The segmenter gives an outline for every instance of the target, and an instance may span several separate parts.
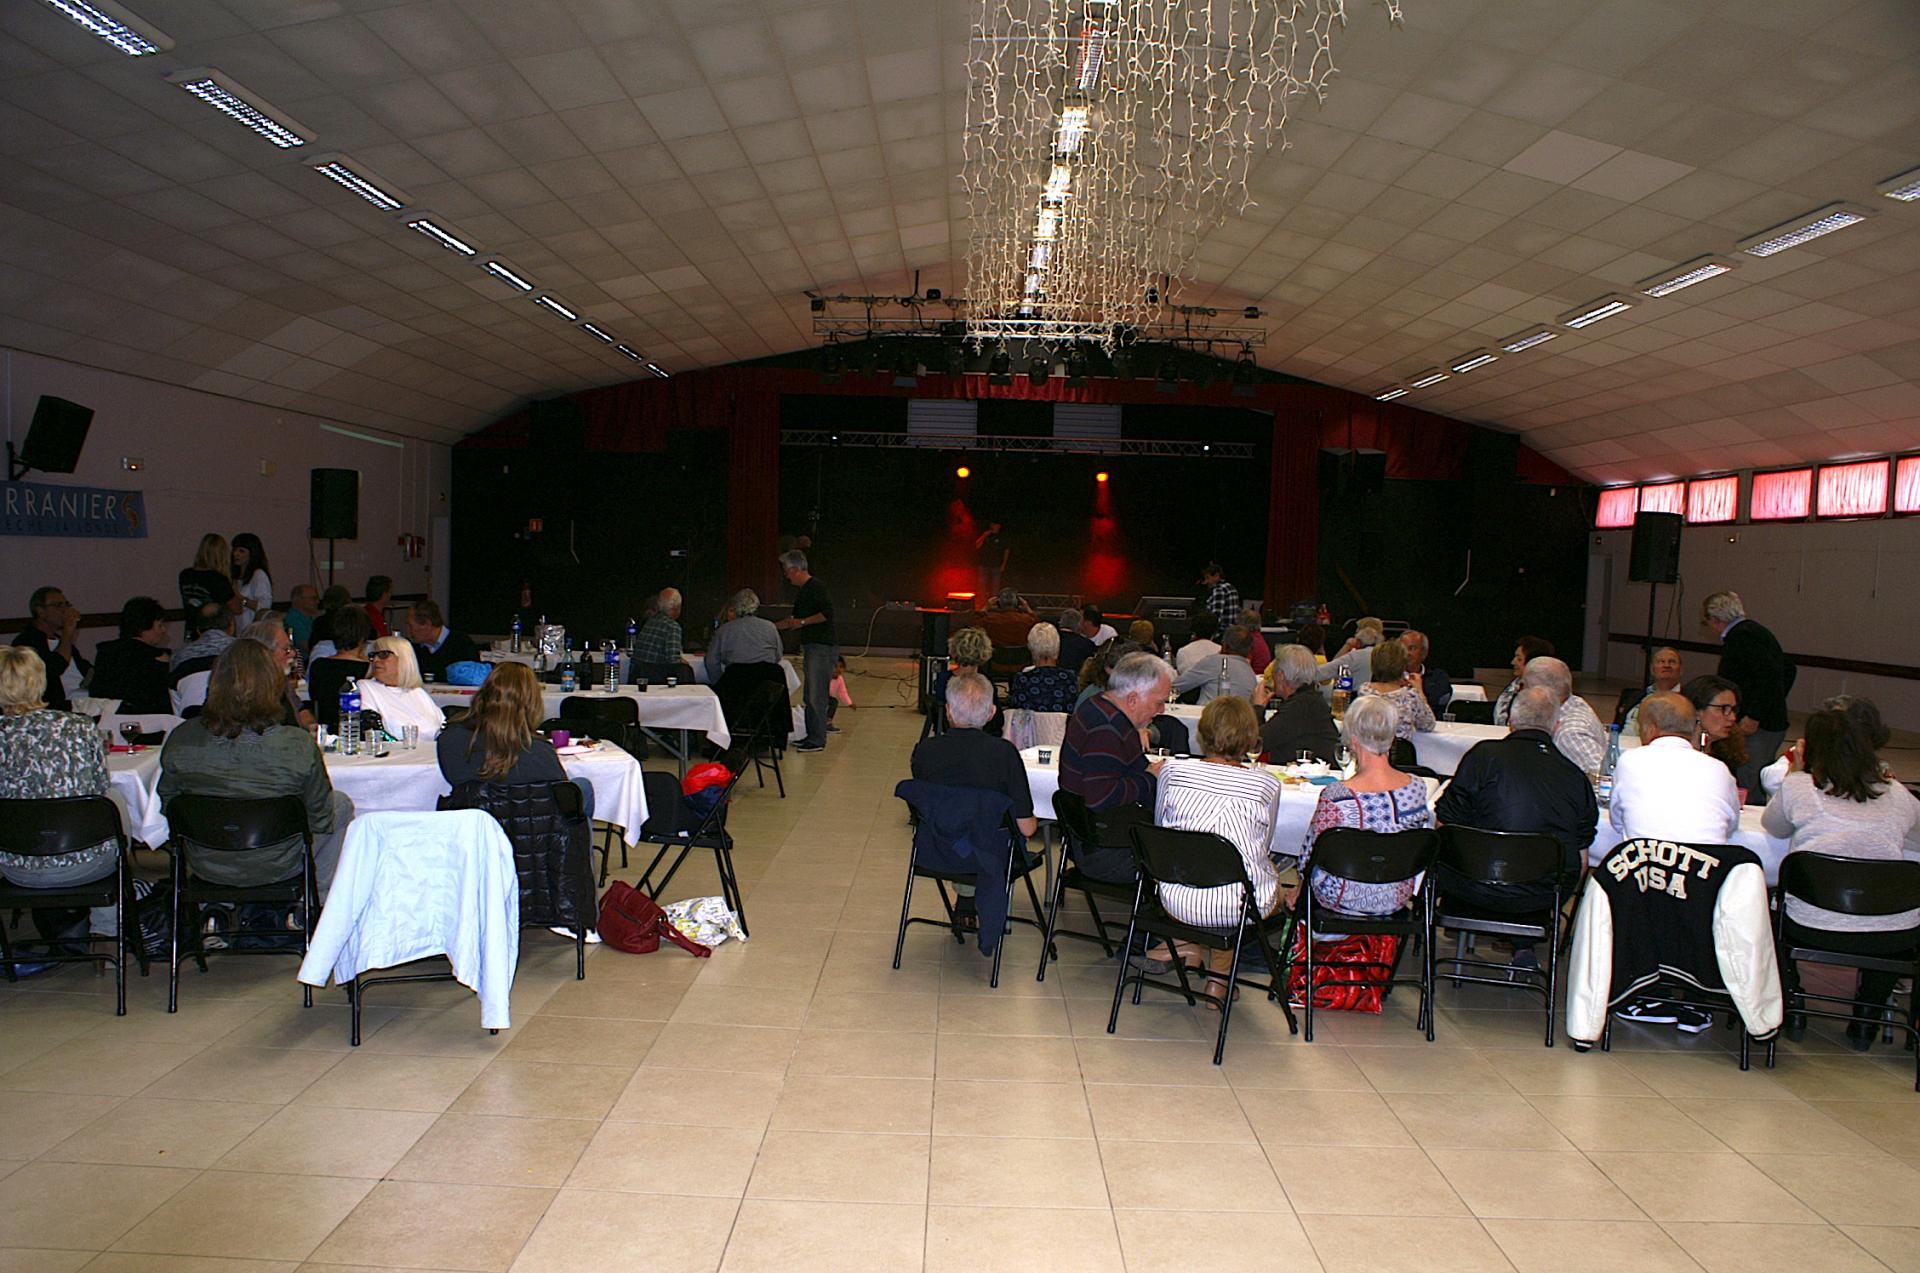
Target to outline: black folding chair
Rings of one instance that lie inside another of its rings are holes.
[[[1438,833],[1425,828],[1385,833],[1338,827],[1320,832],[1302,869],[1302,914],[1306,928],[1303,965],[1305,973],[1304,1040],[1313,1042],[1314,1005],[1314,933],[1323,928],[1349,935],[1388,935],[1406,938],[1393,963],[1363,962],[1351,966],[1379,968],[1382,976],[1342,983],[1347,985],[1380,988],[1387,994],[1395,984],[1418,985],[1421,997],[1416,1023],[1431,1043],[1434,1039],[1433,988],[1433,945],[1434,901],[1430,878],[1425,880],[1406,906],[1389,915],[1356,915],[1319,904],[1312,886],[1312,876],[1319,871],[1354,883],[1395,884],[1428,875],[1440,849]],[[1407,944],[1420,945],[1421,971],[1416,979],[1395,976]]]
[[[1489,701],[1464,701],[1456,698],[1447,703],[1447,718],[1459,723],[1494,724],[1495,703]]]
[[[910,858],[892,967],[900,969],[907,929],[914,922],[949,928],[957,944],[964,946],[967,934],[955,911],[954,899],[946,887],[952,883],[976,883],[977,873],[944,871],[924,866],[919,861],[917,843],[910,837]],[[1006,882],[1010,893],[1014,878],[1023,880],[1033,911],[1033,919],[1008,914],[1009,923],[1028,923],[1045,934],[1045,913],[1031,879],[1033,871],[1043,868],[1044,858],[1027,850],[1025,837],[1021,834],[1012,816],[1008,813],[1003,827],[1011,842]],[[945,920],[911,916],[911,905],[915,878],[926,878],[934,881],[946,916]],[[997,988],[1006,941],[1003,933],[993,949],[990,988]],[[921,811],[903,797],[908,806],[910,826],[917,827],[922,819]]]
[[[777,686],[765,684],[750,702],[759,709],[744,737],[736,740],[736,746],[744,747],[744,756],[753,766],[759,787],[764,788],[764,770],[770,769],[775,778],[778,793],[783,800],[785,795],[781,761],[791,734],[791,704],[783,681]]]
[[[128,845],[118,808],[104,796],[35,799],[0,799],[0,851],[26,858],[61,856],[109,842],[114,846],[115,868],[107,877],[86,884],[41,888],[14,884],[0,877],[0,908],[57,908],[114,906],[117,922],[112,955],[87,951],[83,953],[57,953],[53,944],[30,939],[15,943],[0,920],[0,963],[5,963],[7,982],[18,982],[17,963],[100,962],[114,965],[116,978],[116,1015],[126,1015],[126,962],[130,949],[137,959],[144,977],[149,967],[139,938],[129,939],[128,900],[132,895]],[[25,956],[15,947],[46,944],[49,950]]]
[[[631,663],[629,681],[634,684],[664,685],[670,680],[690,684],[695,682],[694,670],[684,662],[636,662]]]
[[[1774,907],[1774,931],[1779,960],[1787,985],[1787,1020],[1809,1016],[1874,1025],[1877,1031],[1905,1030],[1909,1049],[1916,1052],[1915,1090],[1920,1092],[1920,934],[1913,950],[1906,954],[1865,955],[1789,940],[1785,933],[1785,896],[1828,911],[1860,917],[1885,916],[1920,908],[1920,864],[1912,861],[1858,859],[1811,852],[1791,852],[1780,867],[1780,903]],[[1892,1007],[1836,994],[1809,993],[1801,986],[1795,965],[1801,960],[1915,978],[1905,1018],[1882,1019],[1879,1010]],[[1847,1011],[1807,1008],[1807,1000],[1844,1005]],[[1814,930],[1795,924],[1802,937]]]
[[[658,850],[635,887],[654,897],[662,893],[695,847],[713,851],[723,900],[739,921],[743,934],[747,932],[743,896],[733,861],[733,840],[725,824],[731,797],[745,770],[732,772],[717,801],[704,815],[694,815],[688,808],[679,780],[667,773],[649,772],[642,775],[649,814],[640,834],[640,843],[658,845]],[[679,852],[656,887],[651,877],[668,853],[677,848]],[[600,883],[605,884],[607,877],[604,864]]]
[[[173,798],[165,809],[172,845],[170,876],[172,929],[170,952],[168,1012],[176,1012],[183,936],[187,932],[191,955],[202,973],[207,971],[204,933],[198,918],[200,904],[297,904],[301,915],[297,954],[304,958],[320,904],[312,836],[303,802],[296,795],[241,800],[183,793]],[[243,867],[246,855],[258,855],[298,839],[301,863],[282,879],[247,885],[220,884],[201,876],[190,859],[197,853],[209,854],[203,868],[225,859],[222,866]],[[234,930],[224,935],[230,955],[295,954],[278,944],[242,945],[250,938],[285,939],[285,932],[248,933],[240,927],[237,909]],[[304,1006],[312,1005],[312,987],[302,985]]]
[[[1161,714],[1154,717],[1149,724],[1149,733],[1154,745],[1176,755],[1192,753],[1191,735],[1186,722],[1180,718],[1169,714]]]
[[[1420,764],[1415,746],[1411,740],[1403,738],[1395,738],[1390,746],[1388,756],[1390,765],[1397,770],[1421,777],[1443,778],[1444,776],[1429,768]]]
[[[1453,956],[1435,955],[1434,964],[1447,966],[1451,971],[1436,970],[1436,980],[1521,989],[1544,997],[1545,1046],[1554,1047],[1558,965],[1564,900],[1571,882],[1563,874],[1561,845],[1546,834],[1493,831],[1451,824],[1441,829],[1441,847],[1437,863],[1469,881],[1490,886],[1551,885],[1551,908],[1537,913],[1494,909],[1459,896],[1449,896],[1443,885],[1436,888],[1434,925],[1458,935],[1459,943]],[[1545,970],[1516,971],[1512,966],[1466,956],[1465,935],[1469,933],[1531,939],[1546,943],[1548,956]]]
[[[1242,983],[1261,990],[1281,1007],[1293,1034],[1299,1030],[1287,993],[1287,964],[1283,953],[1291,934],[1292,918],[1280,911],[1270,918],[1260,915],[1254,888],[1239,850],[1225,838],[1211,833],[1135,824],[1130,830],[1139,870],[1125,948],[1131,950],[1137,933],[1158,937],[1170,944],[1177,939],[1213,950],[1231,950],[1232,956],[1219,1008],[1220,1018],[1213,1063],[1221,1065],[1236,989]],[[1241,920],[1229,930],[1189,925],[1168,914],[1159,901],[1159,887],[1164,884],[1204,888],[1238,888]],[[1177,958],[1173,962],[1178,984],[1152,980],[1144,970],[1130,971],[1124,962],[1118,973],[1107,1032],[1116,1032],[1123,992],[1130,981],[1134,985],[1133,1002],[1139,1005],[1144,987],[1149,984],[1183,994],[1190,1006],[1198,1003],[1184,963]],[[1250,931],[1260,949],[1269,973],[1265,983],[1240,976],[1242,949]]]
[[[597,925],[597,895],[591,861],[591,832],[580,787],[567,780],[511,784],[474,779],[460,784],[438,801],[438,809],[484,809],[498,821],[512,843],[519,886],[520,928],[559,928],[571,932],[576,949],[576,980],[586,978],[586,933]]]
[[[1063,790],[1055,792],[1053,805],[1062,840],[1060,861],[1049,892],[1040,965],[1036,980],[1043,983],[1049,962],[1057,956],[1056,939],[1066,937],[1098,943],[1109,958],[1115,954],[1115,941],[1106,933],[1111,923],[1101,916],[1097,899],[1106,898],[1123,906],[1130,905],[1136,891],[1134,885],[1102,881],[1087,875],[1076,866],[1074,850],[1126,847],[1131,852],[1130,827],[1145,814],[1129,818],[1121,814],[1091,813],[1081,796]],[[1091,934],[1059,927],[1059,913],[1063,897],[1070,889],[1084,896],[1095,927]]]

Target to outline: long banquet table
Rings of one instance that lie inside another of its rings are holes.
[[[716,693],[707,686],[689,683],[673,687],[652,687],[642,695],[634,685],[621,686],[617,697],[596,689],[580,689],[569,694],[556,687],[542,686],[543,713],[549,718],[557,718],[567,697],[608,700],[616,697],[635,702],[642,729],[702,733],[718,747],[727,748],[732,740]],[[444,708],[469,706],[477,689],[436,684],[428,689],[429,696]]]

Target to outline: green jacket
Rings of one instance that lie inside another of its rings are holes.
[[[321,754],[311,734],[295,726],[275,726],[261,733],[246,732],[235,738],[218,737],[195,718],[172,730],[162,750],[158,794],[164,811],[176,795],[190,794],[239,799],[257,799],[288,795],[298,796],[306,807],[309,829],[315,837],[333,832],[332,788]],[[189,862],[196,874],[216,884],[239,885],[267,883],[287,878],[300,868],[302,844],[296,840],[245,855],[189,850]]]

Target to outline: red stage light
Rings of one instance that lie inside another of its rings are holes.
[[[1100,471],[1095,474],[1095,482],[1103,484],[1109,482],[1109,473],[1105,471]]]
[[[956,476],[961,479],[969,478],[971,474],[970,468],[965,466],[960,466],[955,470]]]

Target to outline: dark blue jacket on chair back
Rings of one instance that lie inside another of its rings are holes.
[[[975,876],[979,947],[983,954],[992,954],[1003,934],[1009,909],[1009,868],[1015,839],[1006,822],[1012,804],[1004,793],[979,788],[954,786],[909,779],[898,783],[894,793],[913,808],[920,819],[914,830],[913,857],[918,867],[946,874]]]

